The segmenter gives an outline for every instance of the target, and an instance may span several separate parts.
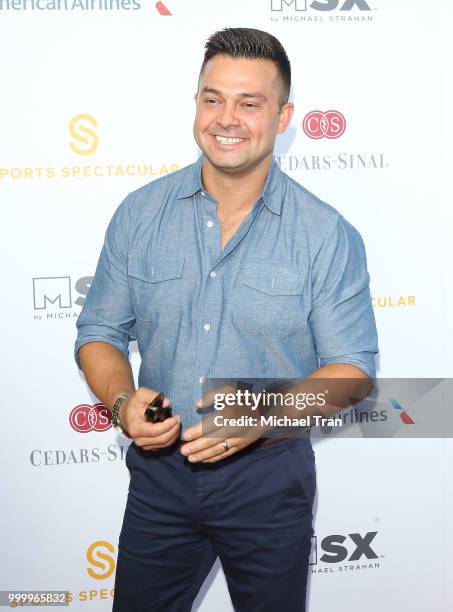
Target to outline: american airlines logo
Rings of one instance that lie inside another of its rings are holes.
[[[172,14],[165,4],[163,2],[159,1],[160,2],[155,3],[155,7],[158,12],[161,16],[172,16]]]
[[[392,406],[397,412],[398,413],[401,420],[405,425],[412,425],[416,423],[414,421],[407,411],[402,408],[402,407],[396,399],[389,399],[390,403]]]

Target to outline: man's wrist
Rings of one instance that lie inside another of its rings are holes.
[[[125,430],[124,423],[124,416],[126,404],[129,399],[132,395],[132,393],[130,392],[125,392],[120,396],[127,398],[121,404],[119,409],[118,418],[119,416],[120,426],[121,426],[123,430]]]
[[[131,438],[131,437],[124,425],[124,409],[122,412],[121,409],[130,397],[131,397],[132,393],[128,391],[118,394],[115,399],[113,404],[111,422],[113,427],[114,427],[122,434],[127,438]]]
[[[116,392],[113,396],[111,403],[112,408],[113,406],[119,397],[126,395],[130,396],[133,395],[134,391],[134,390],[127,389],[119,392]]]

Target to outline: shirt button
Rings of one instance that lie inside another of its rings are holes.
[[[201,191],[201,195],[204,197],[206,197],[206,193],[203,191]]]
[[[205,331],[209,331],[211,326],[209,323],[205,323],[203,326],[203,328]]]
[[[206,224],[208,228],[212,228],[214,224],[212,220],[208,220]]]
[[[200,376],[199,379],[199,383],[202,384],[204,383],[205,379],[205,377],[204,376]]]
[[[215,271],[211,271],[209,275],[211,278],[215,278],[216,277],[216,273]]]

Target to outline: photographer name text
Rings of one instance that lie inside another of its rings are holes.
[[[247,415],[243,415],[235,418],[231,417],[227,417],[220,414],[214,417],[214,425],[217,427],[244,427],[248,428],[255,427],[343,427],[343,422],[341,418],[325,417],[318,415],[309,415],[299,418],[293,418],[286,416],[277,416],[273,415],[267,416],[261,415],[260,418]]]

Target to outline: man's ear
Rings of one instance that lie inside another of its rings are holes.
[[[278,128],[276,133],[283,133],[288,126],[290,122],[294,112],[294,103],[286,103],[280,111]]]
[[[198,92],[197,91],[194,95],[194,98],[196,104],[197,102],[198,96]]]

